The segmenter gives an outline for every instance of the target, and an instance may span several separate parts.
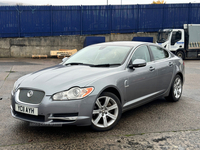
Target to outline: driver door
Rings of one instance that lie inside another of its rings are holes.
[[[128,76],[129,86],[128,86],[126,91],[127,93],[127,100],[129,101],[133,101],[130,103],[133,103],[147,98],[152,96],[152,93],[155,93],[157,88],[156,89],[157,83],[157,72],[155,63],[152,61],[151,60],[151,59],[148,47],[146,45],[142,45],[135,50],[132,56],[131,62],[132,62],[136,59],[144,59],[147,63],[147,65],[143,67],[139,67],[134,69],[128,68]]]

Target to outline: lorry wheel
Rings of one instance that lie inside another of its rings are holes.
[[[183,51],[178,51],[176,54],[176,55],[184,60],[185,59],[185,55]]]

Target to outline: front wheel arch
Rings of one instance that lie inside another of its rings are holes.
[[[121,103],[122,103],[121,94],[120,93],[116,88],[112,87],[108,87],[102,91],[100,95],[105,92],[109,92],[112,93],[117,96],[120,102]]]

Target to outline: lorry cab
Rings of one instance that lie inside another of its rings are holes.
[[[180,52],[184,50],[184,40],[185,34],[183,29],[165,29],[163,30],[159,30],[158,34],[157,43],[159,45],[169,50],[173,53],[179,56],[179,57],[183,57],[180,55],[184,55],[184,53]]]

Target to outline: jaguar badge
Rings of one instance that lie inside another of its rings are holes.
[[[29,98],[33,96],[33,91],[31,90],[27,92],[27,97],[29,97]]]

